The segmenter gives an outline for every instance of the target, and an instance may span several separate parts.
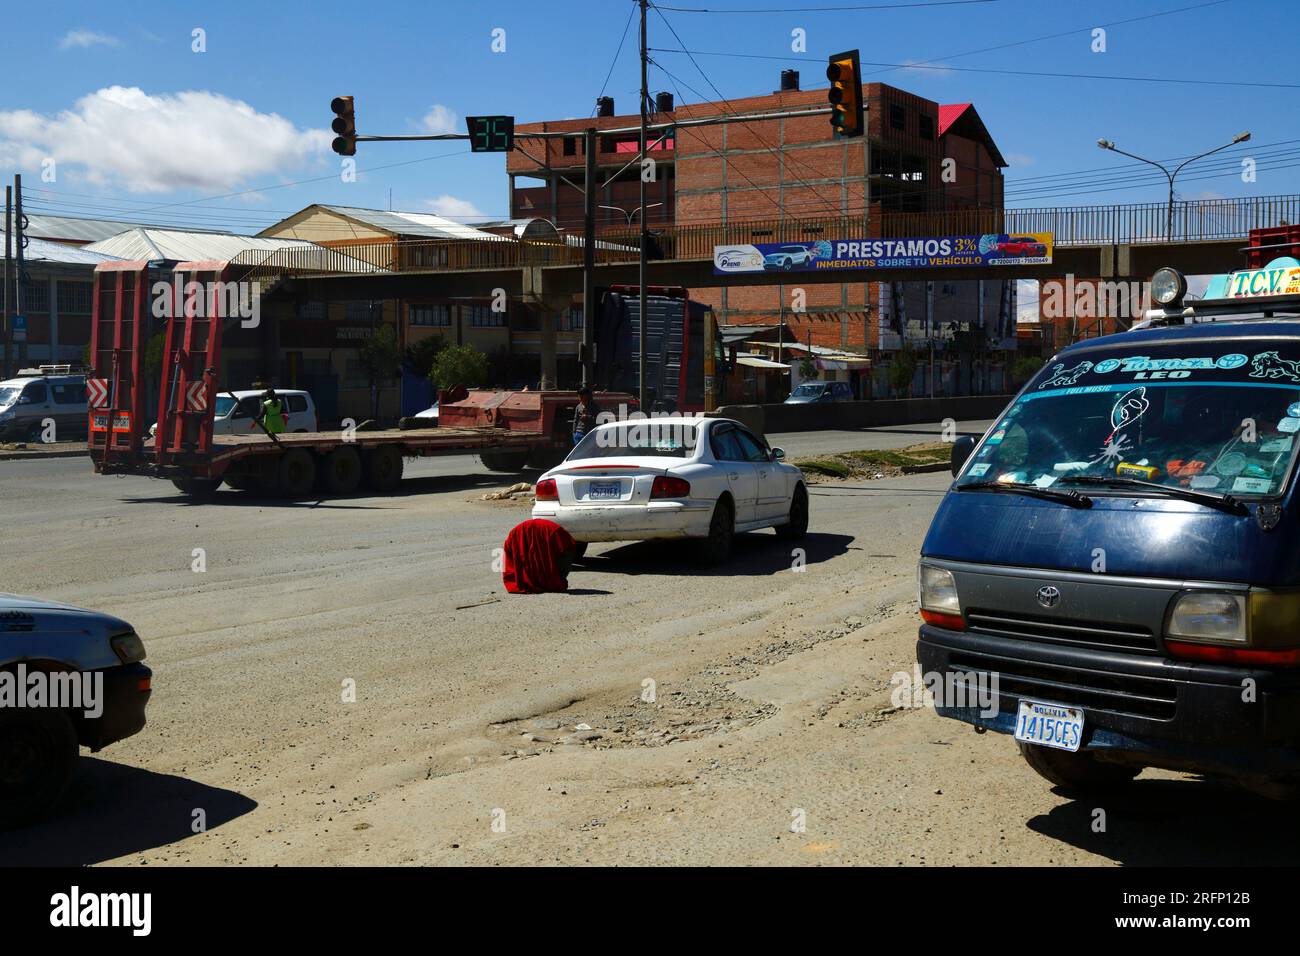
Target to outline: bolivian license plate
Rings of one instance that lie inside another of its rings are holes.
[[[621,484],[617,481],[613,482],[591,482],[588,487],[588,493],[587,497],[590,499],[616,499],[620,497],[621,493]]]
[[[1075,752],[1081,744],[1084,719],[1083,710],[1060,705],[1021,700],[1018,706],[1017,722],[1014,733],[1015,740]]]

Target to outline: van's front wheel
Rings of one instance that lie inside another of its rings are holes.
[[[1021,755],[1032,769],[1053,784],[1072,791],[1098,791],[1116,788],[1128,784],[1140,773],[1140,768],[1119,764],[1103,762],[1087,751],[1074,752],[1018,742]]]

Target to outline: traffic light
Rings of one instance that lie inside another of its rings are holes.
[[[332,129],[337,134],[332,143],[332,150],[343,156],[353,156],[356,152],[356,129],[354,107],[354,98],[350,96],[338,96],[331,101],[331,109],[337,115],[332,124]]]
[[[833,109],[830,118],[830,122],[835,132],[842,137],[862,136],[864,132],[864,109],[862,96],[859,51],[855,49],[829,57],[827,76],[831,83],[827,98]]]

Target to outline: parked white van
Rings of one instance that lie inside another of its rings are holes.
[[[255,419],[260,413],[264,390],[238,390],[231,392],[221,392],[215,397],[213,435],[256,433],[262,433]],[[310,394],[302,390],[276,389],[275,394],[280,401],[287,432],[314,432],[318,430],[318,423],[316,407]]]

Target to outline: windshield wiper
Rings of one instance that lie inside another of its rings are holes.
[[[1027,483],[992,481],[979,481],[965,484],[958,484],[955,489],[959,491],[981,490],[1009,492],[1065,503],[1074,507],[1085,508],[1091,507],[1092,499],[1077,491],[1054,490]]]
[[[1220,494],[1167,485],[1152,481],[1118,476],[1102,476],[1068,475],[1059,479],[1058,484],[1086,484],[1111,487],[1131,487],[1159,492],[1239,515],[1250,514],[1244,503],[1230,494]]]

